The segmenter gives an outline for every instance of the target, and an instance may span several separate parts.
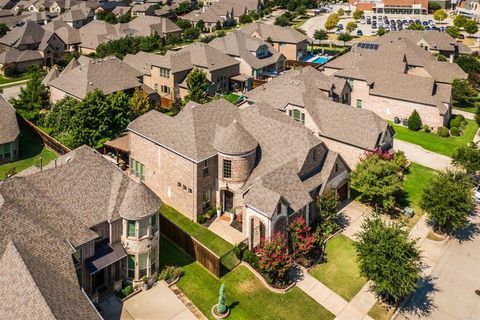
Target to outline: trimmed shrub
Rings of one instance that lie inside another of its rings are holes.
[[[408,120],[408,126],[409,130],[415,131],[419,131],[422,127],[422,122],[420,117],[417,111],[415,109],[410,116]]]
[[[462,123],[465,122],[465,119],[463,115],[456,115],[450,120],[449,125],[449,127],[452,128],[458,128],[462,127]]]
[[[431,130],[430,126],[428,125],[423,125],[423,130],[427,133],[429,133]]]
[[[201,224],[205,222],[206,222],[207,218],[204,216],[206,215],[200,214],[198,215],[197,216],[197,222]]]
[[[448,128],[441,126],[437,128],[437,134],[441,137],[449,137],[449,132]]]
[[[458,127],[454,127],[450,129],[450,134],[453,136],[460,136],[460,131]]]
[[[250,264],[255,267],[257,267],[259,259],[257,255],[250,250],[245,250],[243,254],[243,261],[244,261]]]
[[[235,246],[233,250],[234,253],[239,260],[243,260],[244,254],[247,249],[248,251],[248,245],[245,243],[241,242],[236,245]]]

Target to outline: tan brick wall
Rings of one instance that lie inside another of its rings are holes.
[[[329,149],[339,153],[344,159],[351,168],[355,168],[359,161],[361,156],[363,156],[366,150],[353,146],[340,142],[324,137],[319,138],[326,144]]]
[[[382,97],[378,96],[369,95],[369,88],[366,82],[364,81],[355,80],[352,93],[351,106],[356,107],[358,98],[363,101],[363,108],[374,112],[383,118],[393,121],[394,117],[398,117],[401,119],[409,117],[414,110],[417,110],[422,120],[422,122],[431,126],[436,127],[444,125],[448,122],[448,115],[444,116],[440,115],[438,109],[434,106]]]
[[[273,45],[275,49],[285,56],[287,60],[297,60],[297,52],[302,51],[304,56],[306,54],[307,50],[307,44],[308,46],[307,40],[298,44],[282,43],[275,42]]]
[[[123,230],[123,226],[122,219],[118,219],[116,220],[111,222],[110,225],[110,243],[112,243],[113,244],[121,241],[121,238]]]
[[[219,158],[218,175],[221,179],[223,181],[228,183],[229,182],[239,183],[240,182],[244,183],[248,179],[255,164],[256,152],[252,152],[244,157],[237,156],[237,157],[219,154]],[[223,178],[223,159],[227,160],[231,160],[231,178]]]
[[[195,187],[196,165],[191,161],[171,151],[133,133],[130,133],[130,143],[131,157],[145,165],[145,184],[157,194],[161,198],[164,203],[173,207],[188,217],[192,219],[196,217],[195,213],[197,206],[194,194],[197,192]],[[181,183],[181,188],[177,187],[177,183]],[[193,193],[189,193],[189,187]],[[182,190],[185,185],[186,191]]]
[[[51,86],[49,87],[50,95],[50,101],[51,103],[55,103],[60,100],[64,98],[69,95],[67,93],[57,88]]]
[[[204,165],[203,161],[196,166],[196,175],[197,179],[196,183],[197,185],[195,194],[197,199],[196,204],[196,210],[197,214],[203,212],[203,196],[206,191],[210,189],[210,198],[211,208],[215,209],[217,205],[216,200],[216,185],[218,166],[218,159],[216,155],[215,157],[208,159],[208,175],[204,176],[203,171]]]

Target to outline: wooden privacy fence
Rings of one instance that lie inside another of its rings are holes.
[[[216,277],[221,278],[222,268],[221,258],[193,237],[179,227],[161,214],[159,215],[160,233],[187,253],[194,258]]]
[[[57,153],[63,155],[71,151],[71,150],[55,139],[36,126],[31,122],[27,120],[22,117],[17,113],[17,118],[21,126],[22,125],[34,135],[40,139],[41,139],[43,143],[49,147]]]

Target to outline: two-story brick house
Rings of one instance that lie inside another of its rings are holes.
[[[83,146],[59,158],[41,170],[33,167],[0,183],[0,219],[3,231],[0,237],[0,286],[18,289],[5,291],[0,302],[1,318],[12,319],[64,318],[77,319],[100,319],[99,315],[88,298],[95,300],[129,280],[137,287],[144,277],[156,277],[159,264],[159,246],[158,213],[161,203],[159,198],[142,183],[127,175],[93,149]]]
[[[132,174],[139,176],[149,187],[166,202],[194,221],[209,208],[218,208],[223,212],[232,212],[241,224],[244,235],[249,238],[251,246],[256,246],[261,239],[269,237],[279,231],[284,231],[290,218],[302,214],[310,223],[314,218],[316,197],[328,189],[336,190],[342,199],[349,198],[349,167],[338,153],[332,151],[318,138],[302,125],[279,112],[271,112],[272,107],[264,104],[258,104],[245,109],[240,109],[225,101],[219,100],[203,105],[190,103],[176,116],[172,118],[156,111],[152,111],[134,120],[128,127],[130,139],[130,151]]]

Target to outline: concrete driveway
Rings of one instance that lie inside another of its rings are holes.
[[[4,98],[4,99],[8,101],[9,99],[13,97],[15,98],[19,95],[21,87],[24,87],[25,85],[26,84],[22,84],[20,85],[9,87],[3,88],[3,93],[1,94]]]
[[[125,301],[122,309],[121,320],[193,320],[197,319],[194,315],[163,282],[157,282],[157,284],[152,288],[144,292],[142,292]]]
[[[395,319],[400,320],[426,319],[439,320],[473,320],[480,319],[480,296],[476,295],[474,291],[480,288],[480,253],[479,216],[477,207],[477,212],[471,219],[471,226],[459,233],[459,238],[450,240],[443,251],[438,249],[441,244],[436,244],[436,248],[427,248],[422,244],[422,251],[427,254],[427,263],[436,258],[432,255],[436,249],[438,260],[431,271],[430,276],[423,281],[421,286]]]
[[[429,151],[417,145],[400,140],[394,138],[394,149],[399,150],[404,152],[406,156],[409,160],[420,164],[427,167],[438,170],[443,170],[451,167],[451,158],[445,156],[434,152]]]
[[[362,229],[361,227],[366,216],[372,215],[372,210],[368,207],[364,205],[357,201],[352,201],[339,211],[339,216],[342,224],[344,228],[343,234],[356,242],[355,234],[361,231]]]

